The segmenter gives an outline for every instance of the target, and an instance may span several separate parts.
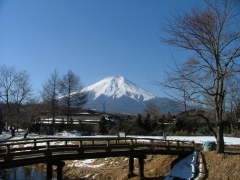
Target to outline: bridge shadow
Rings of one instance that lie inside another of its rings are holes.
[[[144,177],[144,180],[163,180],[167,177],[165,176],[161,176],[159,177],[151,177],[147,178],[149,177]],[[79,179],[74,179],[77,180],[91,180],[87,178],[77,178]],[[68,178],[67,178],[63,178],[63,180],[73,180]],[[138,177],[138,175],[134,175],[132,178]],[[176,180],[178,179],[173,179]]]
[[[144,180],[163,180],[167,177],[165,176],[151,177],[146,177],[145,175]],[[133,178],[134,179],[139,177],[139,175],[134,173],[132,177],[132,178],[129,179],[131,180]]]
[[[159,177],[153,177],[149,178],[145,177],[145,180],[164,180],[166,176],[161,176]]]

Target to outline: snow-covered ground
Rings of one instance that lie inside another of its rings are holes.
[[[183,179],[187,179],[191,178],[194,174],[195,168],[197,164],[197,156],[198,152],[196,150],[195,152],[188,156],[184,159],[179,162],[174,166],[172,170],[165,179],[166,180],[173,180],[174,177],[178,177]],[[206,141],[215,141],[215,138],[211,136],[169,136],[168,135],[167,140],[178,140],[195,141],[193,142],[198,143],[202,144]],[[92,167],[94,168],[102,166],[104,164],[95,165],[97,164],[91,165],[95,160],[93,159],[88,159],[86,160],[81,160],[72,161],[74,162],[70,165],[67,166],[71,167],[81,167],[83,166],[88,167]],[[228,145],[240,146],[240,138],[228,137],[224,137],[225,144]],[[54,136],[49,136],[52,137],[76,137],[76,135],[72,134],[64,133],[60,133],[62,134],[57,134]],[[129,136],[131,137],[152,138],[164,139],[162,138],[164,137],[159,136]],[[0,140],[6,139],[11,137],[11,134],[7,133],[3,133],[5,134],[0,135]],[[16,133],[16,136],[12,139],[18,139],[23,138],[24,133]],[[35,134],[31,134],[27,137],[31,138],[32,137],[36,138],[38,137],[42,137],[44,136],[33,135]],[[198,176],[197,178],[194,179],[198,179]]]
[[[212,136],[167,136],[166,139],[169,140],[175,140],[190,141],[194,141],[195,143],[202,144],[206,141],[216,141],[214,137]],[[56,137],[75,137],[80,135],[79,133],[77,134],[73,134],[65,132],[61,133],[58,133],[53,136],[47,136],[43,135],[39,136],[35,134],[30,134],[26,137],[30,138],[45,137],[51,137],[49,138]],[[224,137],[225,145],[233,145],[240,146],[240,138],[230,137]],[[147,138],[152,139],[150,138],[159,139],[163,139],[163,137],[161,136],[126,136],[128,137],[132,137]],[[5,132],[1,135],[0,136],[0,140],[7,139],[11,137],[11,133],[5,133]],[[16,133],[16,136],[13,138],[10,139],[19,139],[23,138],[24,134],[24,131],[20,132],[22,133]],[[111,137],[113,136],[108,136]]]
[[[199,144],[203,144],[203,142],[208,141],[216,141],[216,139],[212,136],[167,136],[166,140],[175,140],[190,141],[194,141],[194,142]],[[230,137],[224,137],[225,145],[239,145],[240,147],[240,138]],[[130,136],[132,137],[136,137],[153,138],[157,138],[161,139],[164,137],[158,136]]]

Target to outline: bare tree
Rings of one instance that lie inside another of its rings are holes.
[[[169,45],[182,49],[194,52],[194,55],[184,62],[180,64],[175,61],[175,68],[171,68],[167,73],[166,81],[158,85],[171,89],[174,92],[182,92],[182,97],[183,103],[190,102],[204,107],[211,106],[214,111],[215,119],[218,125],[217,128],[216,138],[217,142],[217,153],[224,153],[223,124],[223,106],[227,91],[226,84],[227,79],[240,72],[239,58],[240,54],[240,27],[239,12],[237,12],[237,5],[239,5],[239,0],[210,1],[205,0],[206,8],[202,9],[198,8],[192,8],[190,12],[176,13],[172,14],[172,19],[168,19],[168,23],[162,30],[170,35],[161,38],[161,41]]]
[[[69,119],[71,112],[71,110],[79,108],[82,108],[87,101],[87,93],[83,91],[83,86],[80,80],[80,77],[75,74],[70,70],[63,76],[63,77],[60,82],[60,90],[62,97],[60,98],[61,100],[61,105],[62,105],[66,108],[67,120],[67,125],[69,120]]]
[[[38,121],[40,120],[40,116],[41,116],[43,111],[43,107],[47,105],[42,104],[38,98],[32,98],[34,99],[29,99],[26,103],[23,108],[24,108],[24,117],[26,121],[22,124],[23,127],[28,128],[28,132],[32,131],[31,130],[31,125],[35,123],[39,123]]]
[[[49,113],[53,120],[53,125],[55,122],[55,118],[56,116],[59,112],[59,104],[58,100],[60,93],[60,81],[59,74],[56,69],[54,71],[42,86],[43,89],[42,90],[41,94],[43,101],[43,102],[45,105],[45,110]]]
[[[3,103],[7,105],[7,112],[3,112],[5,113],[5,117],[8,117],[8,124],[12,125],[13,119],[15,117],[16,117],[17,129],[19,123],[20,109],[21,107],[31,95],[31,90],[32,92],[31,86],[29,82],[30,81],[29,76],[26,72],[27,71],[18,70],[16,67],[3,65],[0,68],[0,91],[2,94],[2,99]]]
[[[149,114],[150,116],[155,117],[153,118],[160,117],[161,115],[161,108],[158,104],[154,103],[149,103],[147,104],[146,105],[146,106],[143,111],[144,111],[145,114]]]
[[[234,128],[235,129],[237,128],[238,116],[238,112],[240,105],[240,93],[239,95],[240,89],[240,78],[238,77],[232,77],[227,83],[226,99],[224,105],[224,110],[230,117],[230,122]]]

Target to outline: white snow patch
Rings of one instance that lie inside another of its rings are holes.
[[[100,167],[104,165],[104,163],[96,165],[91,165],[91,163],[92,163],[96,160],[94,159],[87,159],[85,160],[80,160],[82,161],[78,160],[74,160],[73,162],[75,163],[69,164],[68,163],[67,167],[85,167],[96,168]]]
[[[95,179],[98,174],[99,173],[95,174],[92,176],[92,179]]]
[[[172,170],[165,179],[166,180],[173,180],[174,177],[185,178],[183,179],[188,179],[192,177],[192,172],[191,165],[190,165],[192,160],[193,154],[192,154],[188,156],[184,159],[183,159],[180,161],[175,165],[174,166]]]
[[[194,141],[194,142],[199,144],[203,144],[203,142],[208,141],[216,141],[216,139],[212,136],[168,136],[167,135],[166,140],[172,140],[189,141]],[[225,145],[240,145],[240,138],[232,137],[224,137],[224,141]],[[145,138],[154,139],[163,139],[161,140],[165,139],[161,136],[126,136],[129,137]],[[140,140],[143,141],[150,141],[148,140]]]
[[[84,178],[88,178],[92,175],[90,173],[86,175],[85,174]]]

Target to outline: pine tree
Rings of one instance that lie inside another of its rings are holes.
[[[108,133],[107,128],[107,122],[104,116],[103,115],[99,123],[99,133],[102,134],[107,134]]]

